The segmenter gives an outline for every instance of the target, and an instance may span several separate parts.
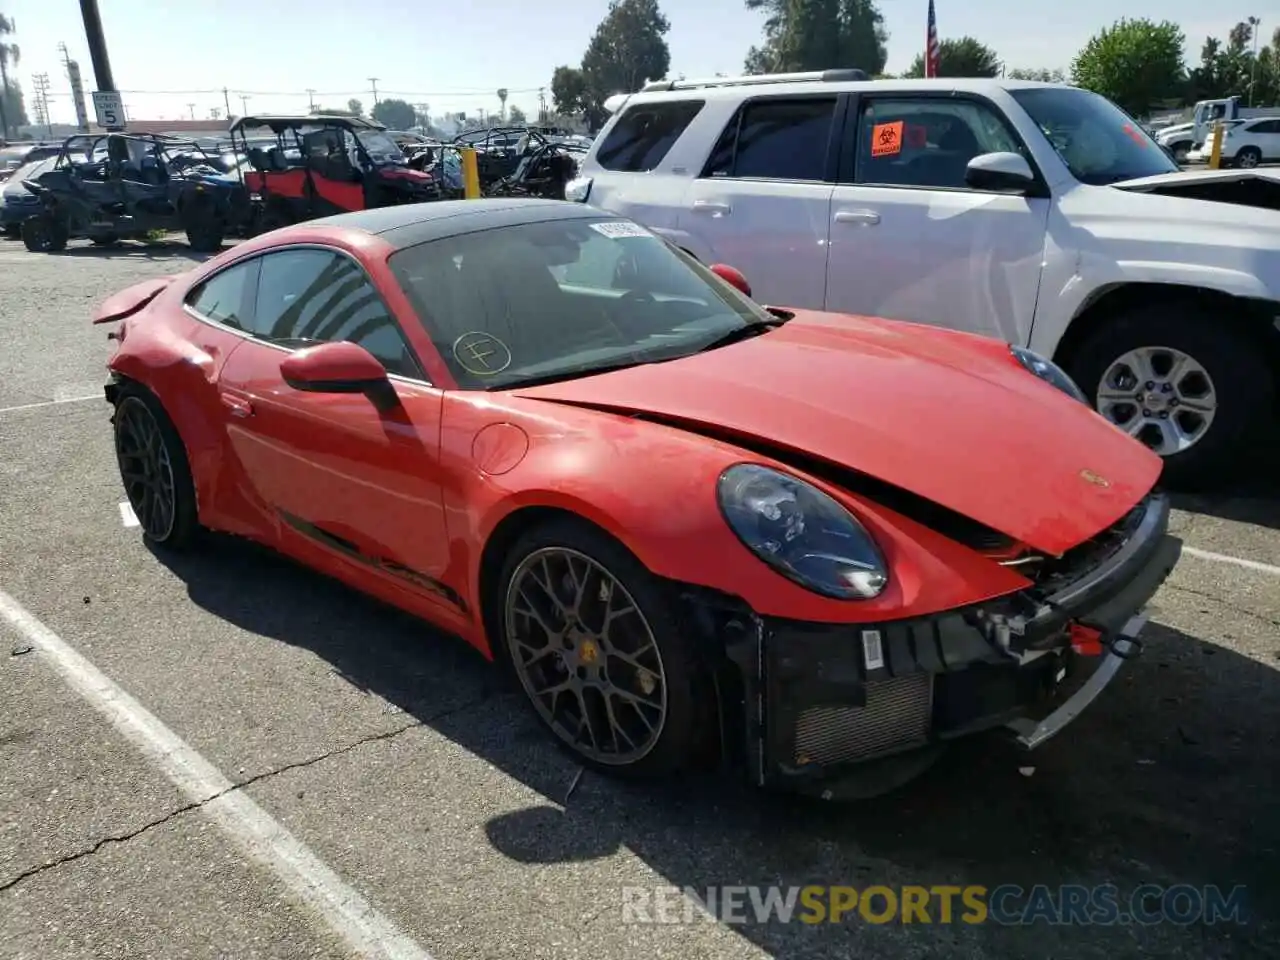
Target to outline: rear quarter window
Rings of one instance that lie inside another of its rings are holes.
[[[676,141],[705,105],[703,100],[681,100],[633,105],[627,108],[614,125],[596,153],[596,161],[603,169],[626,172],[646,172],[655,168],[665,157]]]

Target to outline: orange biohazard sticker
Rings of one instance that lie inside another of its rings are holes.
[[[872,132],[871,157],[878,157],[898,154],[902,151],[903,141],[904,120],[874,125]]]

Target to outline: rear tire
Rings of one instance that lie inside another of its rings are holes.
[[[206,201],[190,205],[183,212],[183,223],[187,236],[189,246],[193,251],[203,253],[215,253],[221,250],[226,231],[226,225],[212,203]]]
[[[1236,167],[1248,169],[1256,168],[1261,163],[1262,157],[1261,151],[1255,147],[1244,147],[1236,154],[1234,163]]]
[[[178,432],[157,398],[139,385],[131,384],[119,388],[112,420],[118,466],[127,498],[147,541],[166,548],[181,549],[191,544],[199,531],[195,490],[185,447]]]
[[[1169,301],[1131,309],[1108,320],[1081,345],[1069,363],[1069,372],[1099,412],[1164,457],[1163,483],[1171,487],[1190,489],[1218,485],[1241,466],[1261,428],[1272,417],[1275,375],[1254,339],[1221,320],[1214,312],[1198,304]]]

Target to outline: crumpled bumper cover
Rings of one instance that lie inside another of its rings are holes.
[[[841,782],[857,783],[888,772],[891,779],[948,740],[985,729],[1003,728],[1021,749],[1033,749],[1060,731],[1102,691],[1125,661],[1141,652],[1142,610],[1179,560],[1182,541],[1168,534],[1169,501],[1153,493],[1114,529],[1108,547],[1063,558],[1064,568],[1037,587],[990,603],[917,619],[854,625],[814,624],[760,617],[745,611],[721,612],[714,629],[724,655],[719,680],[727,751],[758,784],[830,796],[843,793]],[[1079,656],[1073,651],[1068,631],[1077,625],[1100,637],[1104,656]]]

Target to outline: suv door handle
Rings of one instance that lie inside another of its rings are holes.
[[[714,201],[700,200],[695,200],[692,205],[692,211],[696,213],[700,213],[716,215],[727,215],[731,213],[732,209],[731,205],[726,203]]]
[[[877,225],[880,221],[880,215],[870,210],[841,210],[836,212],[834,219],[838,223],[846,223],[866,225]]]
[[[222,405],[227,408],[231,415],[240,418],[246,418],[253,415],[253,407],[251,402],[244,398],[231,394],[225,393],[221,393],[220,398]]]

